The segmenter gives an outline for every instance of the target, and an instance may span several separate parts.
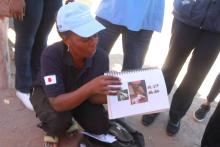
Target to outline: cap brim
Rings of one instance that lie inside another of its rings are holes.
[[[102,24],[95,20],[93,21],[92,21],[88,23],[84,24],[79,27],[74,29],[75,30],[70,30],[72,31],[81,37],[89,37],[95,34],[104,29],[106,28],[102,25]]]

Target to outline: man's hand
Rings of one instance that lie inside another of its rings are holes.
[[[121,86],[121,82],[119,78],[118,77],[102,75],[103,76],[100,76],[94,79],[87,83],[88,88],[90,88],[90,89],[93,94],[97,94],[112,95],[117,95],[118,91],[121,89],[120,84]]]
[[[14,19],[18,19],[16,20],[22,21],[25,14],[25,1],[23,0],[10,0],[9,6],[10,12],[10,13],[13,17]]]

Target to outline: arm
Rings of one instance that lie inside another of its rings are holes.
[[[116,95],[118,91],[120,88],[121,87],[117,86],[112,87],[108,85],[120,85],[121,83],[119,77],[107,76],[102,75],[90,81],[82,86],[78,89],[74,91],[67,93],[59,95],[56,97],[50,97],[49,100],[53,108],[57,111],[66,111],[72,109],[76,107],[89,98],[91,98],[88,100],[92,103],[97,104],[101,104],[106,103],[106,95]]]
[[[25,0],[10,0],[9,6],[10,12],[10,13],[13,17],[15,19],[22,21],[25,14]]]
[[[101,94],[97,94],[89,98],[89,101],[93,104],[106,104],[107,102],[107,95]]]

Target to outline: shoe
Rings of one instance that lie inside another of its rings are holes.
[[[153,122],[155,119],[159,114],[160,113],[155,113],[153,114],[147,114],[142,116],[142,121],[143,125],[148,126],[153,123]]]
[[[201,122],[205,119],[206,115],[210,110],[210,106],[208,105],[209,106],[202,104],[199,109],[195,111],[193,116],[196,121]]]
[[[173,121],[169,120],[166,131],[167,131],[168,136],[173,136],[178,133],[178,132],[180,128],[180,120],[176,121]]]
[[[27,108],[32,111],[34,110],[32,105],[30,101],[30,94],[29,93],[25,93],[18,91],[16,91],[16,95],[22,102],[26,107]]]

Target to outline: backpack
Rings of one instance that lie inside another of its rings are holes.
[[[130,124],[123,119],[116,119],[118,120],[110,121],[111,126],[108,132],[110,134],[116,137],[117,141],[116,141],[112,143],[106,143],[99,141],[87,136],[84,136],[85,145],[82,147],[86,146],[84,147],[145,147],[145,145],[144,136],[139,132],[130,126]]]

